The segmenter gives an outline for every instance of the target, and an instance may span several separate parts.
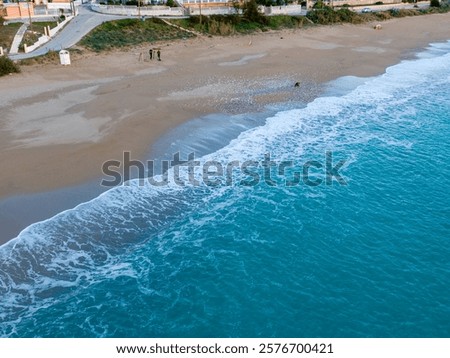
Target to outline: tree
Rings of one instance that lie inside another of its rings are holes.
[[[322,0],[317,1],[314,5],[313,8],[314,9],[324,9],[326,6]]]
[[[244,4],[243,9],[243,17],[250,22],[254,22],[264,24],[266,23],[266,19],[264,15],[260,13],[258,9],[258,5],[255,0],[249,0]]]
[[[430,7],[440,7],[440,1],[438,0],[431,0],[430,3]]]
[[[241,8],[240,1],[238,0],[232,0],[232,6],[234,10],[234,13],[237,14],[239,13]]]

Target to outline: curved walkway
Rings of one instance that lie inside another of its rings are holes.
[[[78,8],[78,15],[68,23],[66,27],[57,34],[48,42],[46,44],[31,52],[26,54],[10,54],[9,57],[14,60],[26,59],[43,55],[50,51],[59,51],[63,49],[69,48],[77,43],[92,30],[104,22],[126,18],[126,16],[104,15],[89,10],[87,5],[83,5]]]
[[[24,23],[19,29],[14,37],[11,47],[10,52],[10,54],[17,54],[19,50],[20,43],[22,42],[23,36],[24,36],[28,26],[28,23]]]

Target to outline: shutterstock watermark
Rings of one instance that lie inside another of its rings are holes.
[[[326,151],[323,160],[310,160],[303,162],[292,160],[277,161],[272,158],[270,153],[266,153],[260,160],[249,160],[245,161],[233,160],[225,162],[214,160],[209,160],[202,162],[195,157],[195,153],[188,154],[183,160],[179,152],[174,153],[171,160],[161,160],[158,169],[154,160],[143,161],[131,159],[131,152],[124,152],[122,160],[110,160],[103,163],[102,172],[107,178],[102,179],[101,186],[112,187],[126,182],[133,178],[139,178],[142,184],[145,180],[151,185],[159,187],[173,183],[179,186],[201,186],[214,187],[238,185],[243,186],[255,186],[261,183],[265,183],[269,186],[281,186],[292,187],[300,185],[312,186],[340,184],[346,186],[347,182],[340,172],[347,161],[342,159],[334,163],[332,151]]]

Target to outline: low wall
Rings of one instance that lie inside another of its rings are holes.
[[[51,29],[50,30],[49,35],[51,36],[46,36],[44,35],[39,38],[37,42],[30,46],[25,46],[24,49],[24,53],[28,53],[33,51],[47,42],[70,21],[73,17],[74,16],[68,16],[64,21],[60,23],[55,27]]]
[[[50,37],[52,37],[60,30],[71,20],[73,19],[73,16],[67,16],[65,20],[60,23],[54,28],[50,29]]]
[[[306,15],[306,9],[302,9],[302,5],[288,5],[284,6],[269,6],[265,7],[265,9],[264,13],[267,15]]]
[[[201,10],[201,14],[206,16],[211,15],[228,15],[235,14],[238,12],[243,12],[241,11],[237,11],[235,8],[231,7],[215,7],[203,8],[202,6]],[[200,15],[200,10],[199,8],[189,7],[188,10],[189,15]]]
[[[359,6],[372,5],[379,1],[381,0],[379,0],[332,0],[333,6],[337,7],[341,6],[345,4],[352,6]],[[402,3],[401,0],[382,0],[383,4],[387,4],[387,5],[391,4]]]
[[[48,3],[47,5],[47,9],[52,10],[63,9],[67,9],[71,10],[71,4],[69,3],[58,3],[52,2],[54,3]]]
[[[236,9],[231,6],[201,6],[190,6],[185,9],[178,7],[174,8],[158,6],[156,7],[141,7],[141,16],[172,16],[195,15],[206,15],[227,15],[236,14]],[[109,14],[131,16],[138,16],[138,8],[134,6],[121,6],[117,5],[113,6],[105,5],[92,4],[91,7],[92,10],[100,13]],[[286,6],[274,6],[268,7],[260,6],[260,12],[269,15],[306,15],[306,10],[302,9],[301,5],[288,5]]]
[[[181,2],[184,7],[197,7],[197,8],[201,6],[202,8],[221,7],[232,7],[233,3],[233,1],[232,0],[228,1],[224,0],[185,0]]]
[[[306,15],[306,9],[301,7],[301,5],[289,5],[285,6],[272,6],[268,7],[260,6],[258,10],[268,16],[273,15]],[[237,10],[232,7],[210,7],[206,8],[202,7],[201,9],[201,14],[206,16],[209,15],[225,15],[236,14]],[[198,7],[188,7],[188,15],[200,15],[200,10]],[[242,13],[242,11],[240,10],[237,12]]]
[[[46,43],[50,40],[50,37],[44,35],[40,37],[39,37],[37,42],[30,46],[24,45],[24,52],[26,53],[34,51],[37,48]]]
[[[127,6],[113,5],[115,6],[105,5],[91,4],[91,10],[97,12],[105,14],[117,15],[130,16],[139,16],[139,11],[138,7],[134,6]],[[140,9],[140,16],[183,16],[184,12],[182,8],[178,7],[167,7],[159,6],[154,8],[152,7],[147,8],[142,6]]]

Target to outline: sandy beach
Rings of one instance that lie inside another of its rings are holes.
[[[432,42],[447,41],[450,37],[450,13],[389,20],[382,23],[382,30],[374,30],[373,24],[328,26],[297,30],[289,30],[233,37],[202,37],[158,44],[162,49],[162,61],[139,61],[140,53],[147,55],[148,45],[128,50],[99,54],[91,53],[73,56],[71,66],[23,66],[21,74],[0,78],[0,159],[2,170],[0,178],[0,200],[19,194],[36,193],[80,184],[100,177],[102,164],[109,159],[121,159],[123,151],[130,151],[135,158],[140,158],[158,137],[180,123],[210,113],[235,113],[259,110],[266,104],[289,100],[310,101],[320,93],[320,84],[346,75],[371,76],[383,73],[387,67],[409,57]],[[294,82],[300,82],[300,87],[294,87]],[[262,95],[261,88],[268,89]]]

